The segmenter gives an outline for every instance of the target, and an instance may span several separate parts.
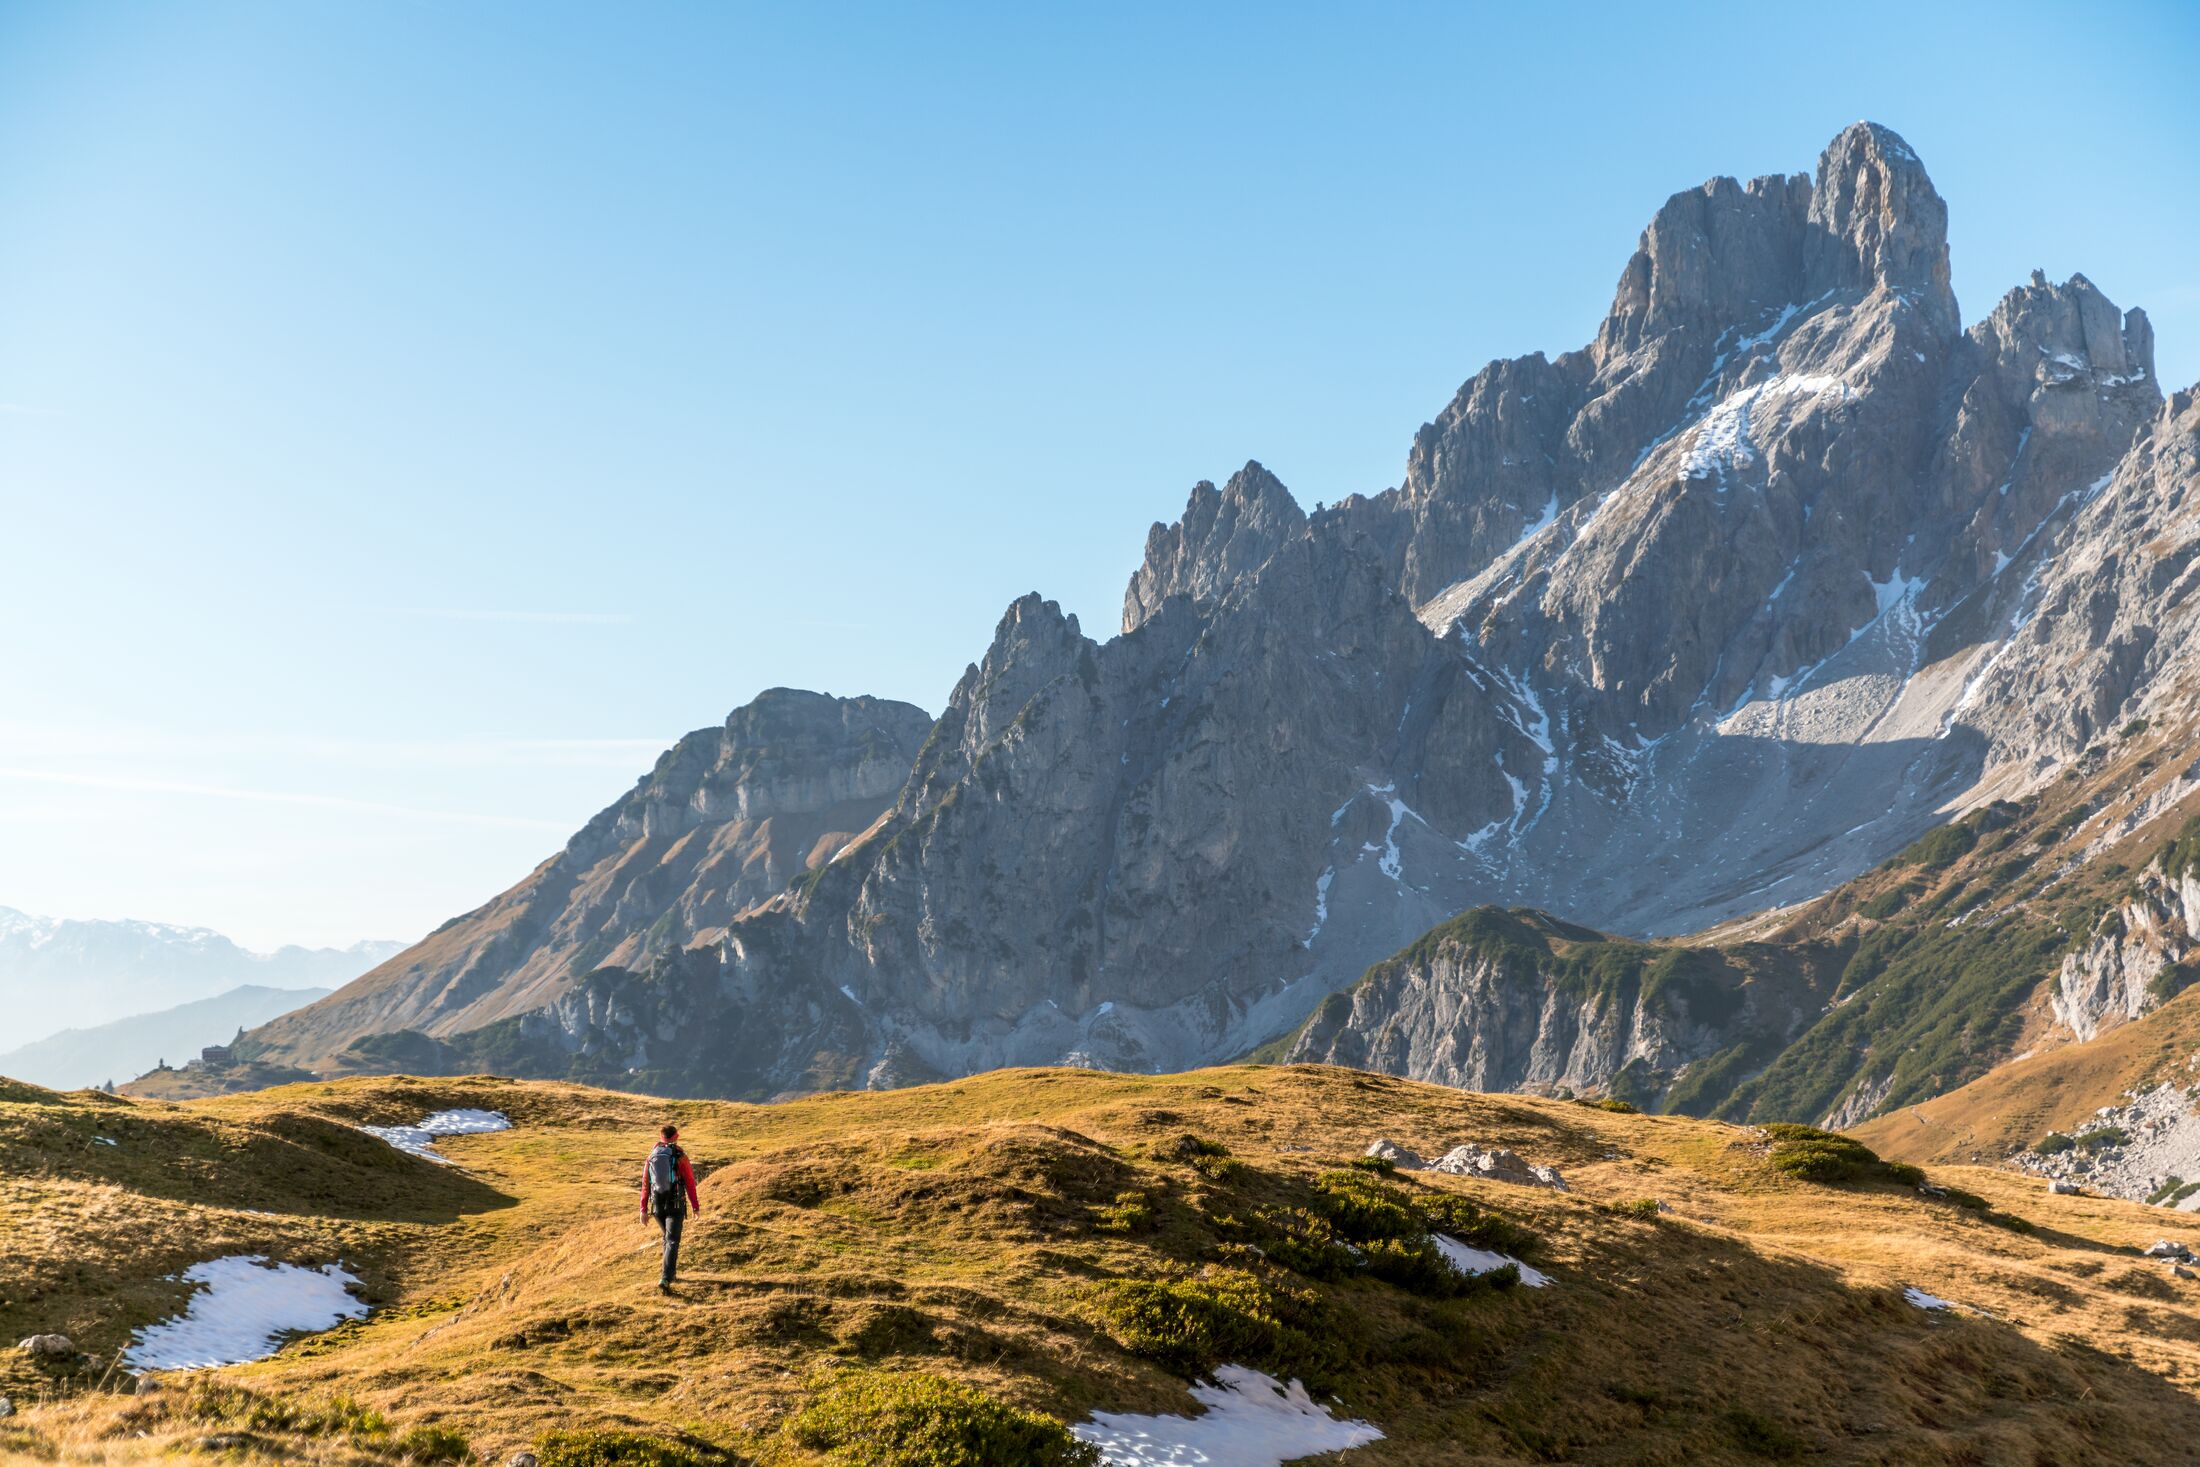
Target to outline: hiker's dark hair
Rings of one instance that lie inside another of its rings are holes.
[[[677,1138],[678,1130],[676,1125],[671,1123],[665,1123],[661,1129],[661,1136],[668,1141]]]

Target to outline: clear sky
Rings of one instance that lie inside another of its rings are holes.
[[[255,945],[414,936],[519,878],[675,738],[775,683],[896,696],[935,710],[1013,596],[1038,588],[1108,635],[1149,523],[1176,514],[1190,485],[1261,458],[1308,504],[1395,483],[1411,435],[1485,359],[1586,342],[1639,231],[1665,196],[1714,175],[1804,171],[1843,124],[1868,116],[1905,134],[1949,201],[1956,287],[1969,321],[2036,266],[2149,309],[2172,386],[2200,375],[2200,8],[2189,5],[921,6],[474,3],[176,4],[0,1],[0,906],[211,925]]]

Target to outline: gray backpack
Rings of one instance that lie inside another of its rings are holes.
[[[656,1215],[663,1216],[682,1210],[681,1186],[678,1169],[680,1149],[669,1143],[659,1143],[652,1151],[647,1162],[646,1178],[652,1197],[652,1209]]]

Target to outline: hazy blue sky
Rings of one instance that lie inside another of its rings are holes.
[[[1486,358],[1584,343],[1642,226],[1665,196],[1714,175],[1806,170],[1839,127],[1867,115],[1905,134],[1950,202],[1956,288],[1970,320],[2036,265],[2150,310],[2171,384],[2200,377],[2200,22],[2192,5],[1390,6],[865,8],[626,4],[0,4],[0,906],[211,924],[253,944],[415,935],[513,881],[644,770],[659,747],[774,683],[902,696],[935,711],[1012,596],[1038,588],[1108,634],[1149,523],[1176,513],[1190,484],[1260,457],[1308,503],[1394,483],[1412,433]]]

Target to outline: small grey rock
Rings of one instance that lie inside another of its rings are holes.
[[[0,1397],[0,1420],[12,1415],[15,1409],[11,1400],[5,1397]]]
[[[71,1359],[76,1353],[73,1343],[67,1336],[55,1333],[31,1335],[19,1341],[17,1349],[39,1359]]]
[[[1402,1170],[1424,1170],[1428,1164],[1420,1155],[1397,1145],[1386,1138],[1379,1138],[1366,1149],[1365,1156],[1389,1161]]]
[[[514,1453],[506,1459],[504,1467],[537,1467],[537,1458],[534,1453],[527,1451],[520,1451]]]
[[[2048,1184],[2048,1189],[2051,1194],[2062,1195],[2079,1195],[2083,1190],[2077,1183],[2060,1178],[2051,1178]]]
[[[2172,1277],[2180,1279],[2191,1279],[2196,1277],[2194,1271],[2188,1268],[2184,1264],[2177,1262],[2172,1262],[2169,1267],[2169,1272]]]

